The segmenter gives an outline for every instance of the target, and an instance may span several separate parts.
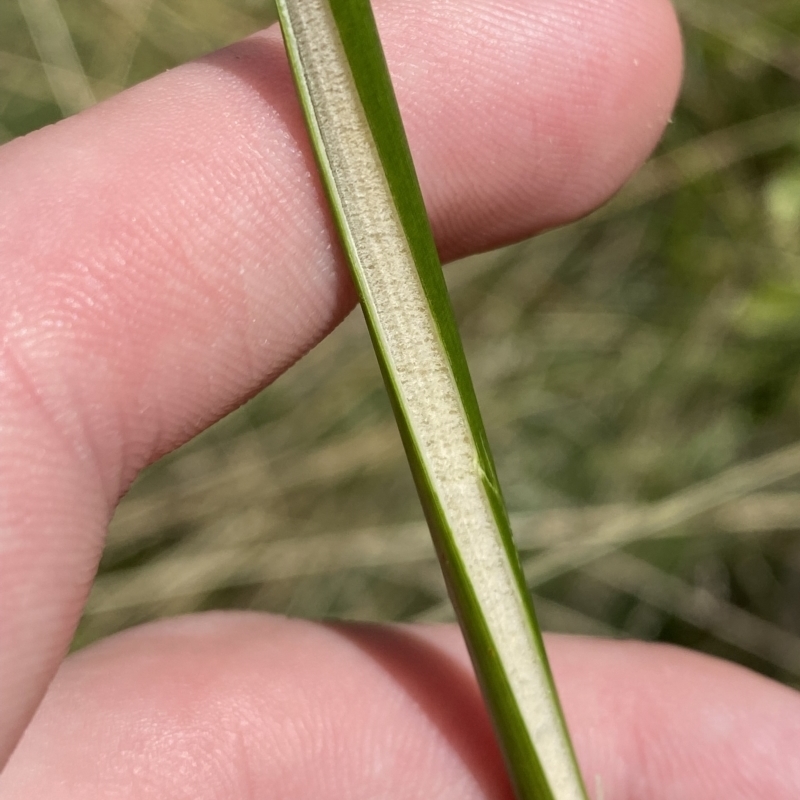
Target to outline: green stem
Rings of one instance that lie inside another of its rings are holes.
[[[279,0],[278,9],[286,46],[318,164],[395,412],[414,477],[453,601],[519,798],[546,800],[585,800],[586,796],[569,739],[514,544],[488,444],[372,14],[367,0]]]

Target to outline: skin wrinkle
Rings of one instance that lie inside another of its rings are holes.
[[[72,308],[67,315],[73,323],[60,326],[62,336],[39,336],[38,342],[29,333],[25,343],[31,365],[30,373],[40,393],[46,397],[49,405],[63,408],[62,413],[91,409],[103,397],[115,397],[115,391],[101,391],[85,396],[72,376],[90,376],[101,385],[99,379],[102,374],[106,385],[115,378],[118,369],[111,370],[101,353],[93,352],[92,344],[105,339],[106,330],[111,335],[105,346],[122,346],[136,334],[124,328],[119,331],[119,320],[114,313],[114,307],[123,304],[132,306],[132,284],[127,278],[127,272],[123,271],[119,285],[104,297],[104,310],[101,314],[97,302],[88,308],[92,331],[85,330]],[[101,473],[114,476],[115,467],[124,463],[113,457],[100,458],[116,440],[125,438],[113,435],[123,430],[121,418],[113,412],[119,406],[106,402],[104,409],[111,410],[113,417],[99,430],[93,431],[90,425],[84,425],[83,430],[73,436],[75,446],[89,447],[94,453]],[[45,298],[43,322],[27,326],[36,336],[38,327],[46,332],[57,308],[71,305],[70,296],[84,291],[80,282],[69,276],[66,269],[48,280],[39,279],[34,295]],[[91,284],[100,288],[108,284],[108,274],[103,263],[96,261],[93,268],[78,262],[78,276],[93,274]],[[117,501],[120,487],[111,480],[105,493],[109,503]],[[118,253],[126,249],[112,243],[105,248]],[[52,373],[52,364],[60,359],[62,366],[57,373]],[[143,297],[138,307],[143,310],[152,303]],[[111,256],[110,261],[125,264],[125,257]],[[97,297],[100,291],[93,289],[93,296]]]
[[[45,387],[35,378],[36,372],[30,361],[30,356],[23,355],[21,349],[30,343],[12,334],[5,334],[1,356],[4,366],[0,371],[3,378],[3,391],[8,394],[12,407],[16,405],[35,412],[36,429],[41,439],[41,431],[47,431],[48,450],[59,451],[61,463],[71,463],[74,469],[82,473],[89,485],[107,487],[113,484],[114,474],[110,478],[104,471],[101,460],[102,452],[86,434],[89,428],[79,405],[61,402],[55,402],[45,391]],[[106,501],[104,511],[106,516],[110,515],[118,498],[103,491]],[[94,578],[94,569],[90,569],[87,587]],[[9,432],[9,438],[14,438],[14,432]],[[95,548],[99,558],[100,546]]]

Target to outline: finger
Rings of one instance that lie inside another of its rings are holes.
[[[0,703],[0,764],[65,650],[93,573],[110,507],[141,466],[184,440],[256,391],[329,331],[352,304],[352,289],[337,255],[278,34],[273,30],[192,65],[177,69],[85,113],[0,149],[0,259],[5,287],[0,300],[3,342],[0,370]],[[587,211],[621,183],[654,144],[674,99],[681,65],[677,29],[671,10],[662,0],[471,0],[417,4],[387,0],[377,10],[425,193],[442,250],[449,255],[508,240]]]
[[[722,797],[755,800],[790,800],[800,792],[800,694],[737,666],[674,647],[633,642],[594,641],[572,637],[551,637],[548,649],[562,694],[566,717],[575,738],[587,784],[599,792],[594,796],[608,800],[670,800],[710,800]]]
[[[158,623],[113,638],[66,661],[0,782],[2,800],[38,797],[60,800],[94,797],[249,798],[364,797],[419,798],[511,798],[502,763],[458,633],[454,628],[413,629],[372,626],[327,626],[255,615],[217,614]],[[665,646],[554,637],[547,643],[586,781],[595,800],[709,800],[723,796],[757,800],[794,800],[800,790],[800,695],[735,666]]]

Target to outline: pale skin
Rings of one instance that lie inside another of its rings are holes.
[[[274,29],[220,53],[161,76],[83,114],[0,148],[0,325],[0,735],[0,800],[88,798],[508,798],[510,790],[456,629],[331,627],[253,614],[220,614],[175,619],[129,631],[63,660],[91,582],[112,508],[138,471],[264,387],[332,329],[355,302],[324,208],[278,33]],[[680,81],[681,51],[675,16],[664,0],[381,0],[376,11],[440,250],[445,259],[508,242],[584,214],[610,196],[651,151],[669,117]],[[795,799],[800,795],[800,697],[790,690],[732,665],[666,647],[551,636],[547,642],[581,765],[593,796],[611,800],[736,798]]]

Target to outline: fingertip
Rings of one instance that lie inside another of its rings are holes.
[[[550,635],[547,648],[588,785],[598,778],[607,797],[680,798],[745,797],[755,800],[790,800],[800,793],[800,694],[740,666],[671,645]]]
[[[410,14],[414,24],[426,30],[426,37],[390,37],[387,42],[388,59],[410,63],[395,83],[426,199],[443,255],[448,258],[508,242],[583,216],[607,200],[646,159],[660,138],[674,108],[682,77],[682,41],[676,14],[668,0],[543,0],[534,4],[524,0],[493,4],[460,1],[461,15],[450,9],[451,19],[460,21],[445,27]],[[425,12],[433,18],[445,15],[450,5],[444,0]],[[437,104],[424,103],[425,96],[438,96]]]

